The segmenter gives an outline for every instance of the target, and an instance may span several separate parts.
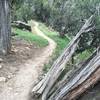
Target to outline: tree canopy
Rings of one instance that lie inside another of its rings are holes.
[[[50,26],[54,29],[58,31],[61,37],[65,36],[66,34],[72,37],[75,36],[78,31],[84,23],[88,17],[92,16],[90,15],[95,15],[95,26],[94,24],[95,30],[91,32],[88,33],[90,34],[84,34],[84,37],[83,35],[79,45],[80,49],[79,51],[84,51],[84,49],[93,48],[98,46],[100,42],[100,28],[99,30],[100,24],[100,1],[98,0],[16,0],[12,0],[13,3],[15,8],[17,9],[14,14],[15,18],[14,16],[13,20],[21,20],[27,22],[27,20],[34,19],[39,20],[46,23],[46,24]]]

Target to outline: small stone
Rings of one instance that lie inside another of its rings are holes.
[[[6,78],[4,77],[0,77],[0,82],[6,82]]]
[[[0,65],[0,69],[4,66]]]
[[[9,90],[13,90],[13,88],[9,87]]]
[[[16,96],[20,94],[18,93],[17,91],[14,95]]]
[[[12,78],[10,77],[12,76],[8,75],[8,79]]]
[[[9,79],[11,79],[14,75],[11,73],[6,77]]]

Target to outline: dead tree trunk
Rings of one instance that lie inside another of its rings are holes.
[[[8,53],[10,51],[11,47],[11,40],[10,42],[11,38],[11,30],[10,17],[10,13],[9,0],[0,0],[0,55],[3,55],[4,53],[4,55]]]
[[[89,87],[93,85],[98,81],[100,80],[100,74],[99,76],[100,72],[100,51],[98,52],[96,51],[93,55],[80,66],[77,70],[77,71],[74,72],[72,71],[74,73],[66,74],[64,79],[61,81],[59,85],[55,91],[55,92],[52,93],[51,96],[49,96],[48,100],[76,100],[78,96],[88,89]]]
[[[80,39],[80,37],[82,34],[91,30],[95,27],[91,26],[93,25],[92,20],[93,20],[93,16],[91,16],[86,22],[81,29],[77,34],[74,39],[70,42],[67,48],[66,47],[63,53],[62,53],[60,57],[56,60],[51,68],[47,74],[44,78],[43,80],[42,80],[34,87],[32,92],[35,94],[42,94],[42,100],[47,100],[48,95],[51,89],[61,74],[65,68],[66,63],[70,60],[76,49]]]
[[[13,23],[13,27],[16,27],[20,29],[24,29],[30,31],[31,31],[31,26],[28,24],[24,22],[20,21],[14,21]]]

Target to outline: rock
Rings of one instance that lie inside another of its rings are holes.
[[[10,74],[6,77],[9,79],[10,79],[15,76],[11,73],[8,73]]]
[[[12,90],[14,89],[10,87],[7,89]]]
[[[11,77],[10,75],[7,76],[9,80]]]
[[[6,82],[6,78],[4,77],[0,77],[0,82]]]
[[[14,95],[16,96],[20,94],[18,93],[17,91]]]
[[[0,65],[0,69],[4,66]]]

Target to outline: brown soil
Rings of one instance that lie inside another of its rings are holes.
[[[43,34],[38,28],[38,24],[37,22],[33,22],[36,24],[32,26],[32,30],[35,30],[36,33],[44,38],[48,40],[49,44],[47,47],[43,48],[38,48],[33,44],[29,43],[24,40],[16,38],[12,40],[13,45],[11,54],[7,55],[8,56],[3,57],[3,59],[2,63],[0,63],[3,67],[0,70],[0,77],[5,77],[7,80],[4,82],[0,82],[0,100],[29,100],[30,96],[29,94],[30,94],[33,84],[37,81],[38,76],[42,73],[42,69],[45,63],[49,63],[48,62],[56,46],[55,42],[51,39]]]
[[[0,76],[5,76],[7,79],[7,75],[8,76],[10,72],[13,73],[19,69],[19,65],[22,64],[26,62],[26,60],[36,57],[36,55],[40,52],[40,48],[36,47],[36,45],[28,43],[27,41],[21,39],[15,38],[14,37],[12,44],[13,42],[12,50],[10,54],[2,58],[3,60],[1,63],[1,64],[3,67],[0,71]]]
[[[20,69],[20,65],[24,64],[28,59],[33,59],[44,49],[42,48],[43,49],[38,48],[35,44],[30,43],[22,39],[16,38],[14,37],[12,41],[12,50],[10,54],[6,56],[2,57],[2,61],[3,60],[0,64],[2,67],[0,70],[0,77],[5,77],[6,79],[6,83],[12,78],[13,78]],[[3,87],[5,83],[4,82],[0,82],[0,88],[4,88]],[[3,89],[0,89],[1,92]]]

